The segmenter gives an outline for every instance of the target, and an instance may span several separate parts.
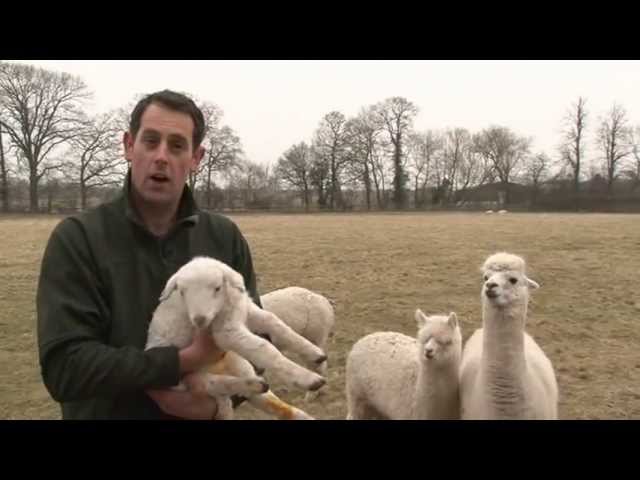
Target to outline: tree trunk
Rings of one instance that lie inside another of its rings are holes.
[[[82,211],[86,210],[87,206],[87,190],[86,186],[83,181],[80,185],[81,206]]]
[[[2,203],[2,211],[5,213],[9,212],[9,194],[8,183],[7,170],[4,153],[2,134],[2,128],[0,124],[0,168],[1,182],[0,187],[2,194],[1,193]]]
[[[39,212],[38,191],[38,179],[33,169],[30,174],[29,190],[30,204],[30,212],[35,213]]]

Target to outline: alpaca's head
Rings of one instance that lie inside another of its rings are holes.
[[[528,278],[526,274],[526,263],[522,257],[504,252],[500,252],[492,255],[486,259],[482,267],[483,281],[481,293],[483,301],[500,308],[515,304],[526,304],[528,301],[530,288],[536,289],[540,287],[536,282]]]
[[[245,291],[244,280],[240,274],[224,263],[209,257],[196,257],[178,270],[168,281],[160,297],[161,303],[175,291],[179,292],[185,304],[190,322],[197,328],[206,328],[210,326],[213,320],[223,308],[231,302],[235,302]]]
[[[459,361],[462,347],[462,337],[456,314],[452,312],[448,315],[439,315],[427,316],[418,308],[415,313],[415,318],[418,328],[417,340],[420,360],[436,365],[442,365],[449,364],[453,361]]]

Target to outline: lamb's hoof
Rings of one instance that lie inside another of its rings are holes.
[[[262,384],[263,384],[262,391],[259,393],[265,393],[270,390],[269,384],[265,381],[263,381]]]
[[[294,409],[294,411],[291,420],[316,420],[316,419],[305,412],[299,409]]]
[[[328,356],[325,354],[316,359],[314,363],[317,365],[320,365],[328,360]]]
[[[326,380],[322,377],[320,377],[309,386],[308,390],[312,392],[317,390],[319,389],[326,384]]]

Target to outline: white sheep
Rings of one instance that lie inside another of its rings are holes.
[[[332,302],[324,296],[310,290],[296,286],[292,286],[265,293],[260,299],[263,309],[273,313],[297,333],[327,353],[327,344],[332,332],[335,321],[335,314]],[[326,360],[318,365],[313,365],[312,368],[326,378],[328,373],[328,364]],[[319,391],[313,392],[307,392],[305,399],[310,400],[316,397]],[[272,339],[276,348],[282,351],[286,350],[285,346],[280,344],[276,339]]]
[[[492,214],[494,213],[493,210],[490,209],[490,210],[485,211],[485,214]]]
[[[502,215],[508,213],[508,211],[503,209],[501,211],[500,209],[497,213]]]
[[[417,339],[395,332],[378,332],[365,336],[356,342],[347,357],[346,372],[347,419],[458,419],[460,414],[459,397],[459,366],[462,347],[462,338],[456,315],[453,311],[448,315],[425,316],[419,308],[415,313],[418,330]]]
[[[461,417],[467,419],[557,419],[558,388],[553,367],[550,361],[532,337],[525,332],[529,290],[539,288],[538,284],[526,276],[524,259],[516,255],[500,252],[488,257],[482,268],[484,281],[481,292],[482,304],[483,328],[477,330],[465,344],[460,371]]]
[[[160,303],[154,313],[149,329],[146,349],[162,346],[173,345],[181,349],[191,343],[196,328],[207,329],[223,351],[237,353],[229,357],[234,361],[228,361],[229,375],[214,374],[215,365],[206,366],[207,391],[211,396],[222,397],[241,395],[251,399],[267,389],[265,382],[255,375],[249,361],[259,368],[269,370],[280,380],[295,387],[310,391],[319,389],[326,382],[323,377],[289,360],[272,344],[255,334],[265,334],[290,350],[299,354],[310,363],[321,364],[327,358],[322,350],[296,333],[273,314],[261,309],[252,302],[245,289],[243,277],[224,263],[209,257],[197,257],[180,268],[168,281],[160,297]],[[178,385],[178,389],[184,389],[184,385]],[[262,398],[254,401],[260,403]]]

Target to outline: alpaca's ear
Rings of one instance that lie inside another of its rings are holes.
[[[450,312],[448,319],[448,326],[449,324],[450,328],[455,329],[458,327],[458,321],[457,316],[455,312]]]
[[[178,273],[176,272],[168,281],[165,286],[160,296],[159,301],[162,302],[166,300],[173,292],[177,287]]]
[[[526,276],[527,283],[530,288],[536,289],[540,288],[540,285],[538,283],[531,279],[527,277]]]
[[[422,309],[416,309],[414,317],[417,325],[418,329],[420,329],[424,327],[428,321],[428,317],[420,310]]]
[[[243,293],[245,292],[244,278],[240,274],[230,267],[224,268],[224,281],[230,286],[238,290]]]

